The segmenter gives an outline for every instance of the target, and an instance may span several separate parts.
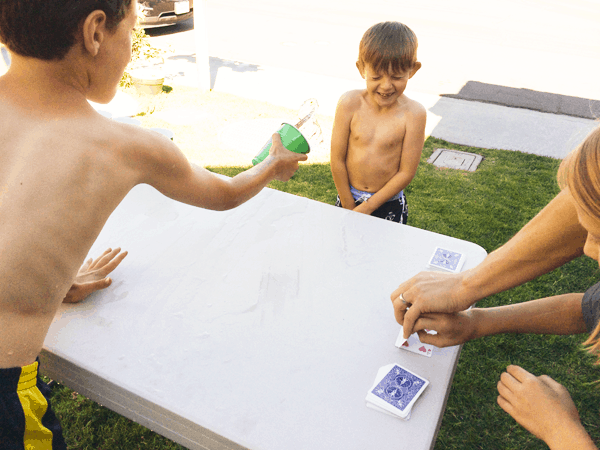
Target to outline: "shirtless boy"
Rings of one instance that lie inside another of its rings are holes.
[[[420,69],[421,63],[417,61],[417,37],[407,26],[397,22],[384,22],[372,26],[364,35],[360,43],[357,67],[366,82],[366,89],[346,92],[340,99],[337,106],[333,128],[331,147],[331,168],[338,195],[336,205],[348,209],[405,224],[408,216],[406,199],[403,191],[415,176],[420,159],[425,136],[426,111],[422,105],[404,95],[408,80]]]
[[[224,180],[199,167],[192,166],[173,142],[152,131],[108,119],[97,113],[86,100],[107,104],[115,95],[118,83],[131,56],[131,32],[136,24],[137,0],[3,0],[0,4],[0,40],[12,53],[11,67],[0,82],[0,449],[44,449],[65,448],[60,427],[42,395],[48,389],[37,377],[37,358],[56,310],[63,300],[78,300],[95,288],[106,286],[111,280],[103,278],[125,257],[118,250],[108,251],[97,261],[82,267],[76,284],[72,285],[87,254],[110,214],[135,185],[145,182],[172,199],[203,208],[222,210],[233,208],[253,197],[273,179],[288,180],[306,156],[287,151],[275,133],[271,153],[264,162],[231,179]]]

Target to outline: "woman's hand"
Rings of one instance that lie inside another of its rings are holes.
[[[423,343],[430,344],[440,348],[464,344],[466,342],[476,338],[477,315],[474,310],[469,310],[457,313],[430,313],[422,315],[415,324],[414,329],[418,333],[420,341]],[[438,334],[428,334],[425,330],[435,330]]]
[[[425,314],[432,313],[453,313],[465,310],[471,306],[476,300],[471,301],[460,294],[460,287],[466,272],[454,274],[429,271],[420,273],[403,283],[391,294],[390,298],[393,304],[395,317],[398,323],[403,325],[405,339],[416,331],[416,321]]]

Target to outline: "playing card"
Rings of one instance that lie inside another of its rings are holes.
[[[403,338],[403,326],[399,334],[395,343],[395,346],[399,348],[403,347],[404,345],[408,343],[409,339],[407,339]]]
[[[366,406],[377,411],[382,412],[393,417],[398,418],[402,420],[408,421],[411,417],[412,411],[412,407],[408,410],[408,414],[404,417],[398,415],[384,409],[370,402],[369,400],[371,396],[370,392],[369,392],[366,399]],[[374,383],[371,388],[371,390],[375,388],[387,374],[394,366],[394,364],[389,364],[378,369],[378,371]]]
[[[394,364],[390,364],[379,368],[373,384],[371,388],[372,390],[394,366]]]
[[[390,364],[379,368],[375,378],[375,380],[369,391],[375,388],[387,374],[394,366],[396,364]],[[369,394],[368,394],[366,399],[368,404],[369,402]]]
[[[366,401],[366,404],[367,407],[386,414],[399,419],[407,421],[410,420],[412,410],[408,412],[407,416],[405,417],[401,417],[397,415],[387,411],[386,410]]]
[[[374,405],[402,418],[406,418],[415,402],[422,393],[429,383],[427,380],[396,364],[394,364],[386,373],[382,379],[371,389],[367,395],[366,401]]]
[[[398,337],[396,341],[395,346],[401,349],[407,350],[411,352],[419,354],[424,356],[431,357],[433,352],[433,345],[421,343],[417,333],[413,333],[408,339],[403,339],[403,328],[404,327],[400,326],[400,331]],[[437,333],[433,330],[426,331],[430,334]]]
[[[397,418],[404,420],[409,420],[411,416],[411,411],[409,411],[405,418],[398,415],[388,411],[370,402],[369,400],[371,396],[370,391],[369,391],[366,398],[366,405],[367,407],[386,414],[391,416]],[[373,385],[370,390],[374,389],[380,382],[383,378],[394,366],[394,364],[390,364],[379,368]]]
[[[447,271],[455,273],[460,272],[465,261],[465,255],[461,253],[437,247],[429,261],[428,265],[433,268],[441,269]]]

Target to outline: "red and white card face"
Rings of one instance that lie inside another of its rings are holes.
[[[408,339],[403,339],[403,328],[404,327],[400,326],[400,331],[398,337],[396,341],[395,346],[402,349],[428,357],[431,357],[433,352],[433,345],[421,343],[417,333],[413,333]],[[428,330],[427,333],[436,333],[432,330]]]

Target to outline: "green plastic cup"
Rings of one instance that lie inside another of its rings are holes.
[[[296,153],[300,153],[305,154],[310,152],[310,147],[308,142],[299,130],[293,126],[287,123],[282,123],[282,126],[277,131],[281,137],[282,143],[285,148]],[[272,138],[270,138],[258,154],[252,161],[252,165],[256,165],[263,161],[268,156],[272,143]]]

